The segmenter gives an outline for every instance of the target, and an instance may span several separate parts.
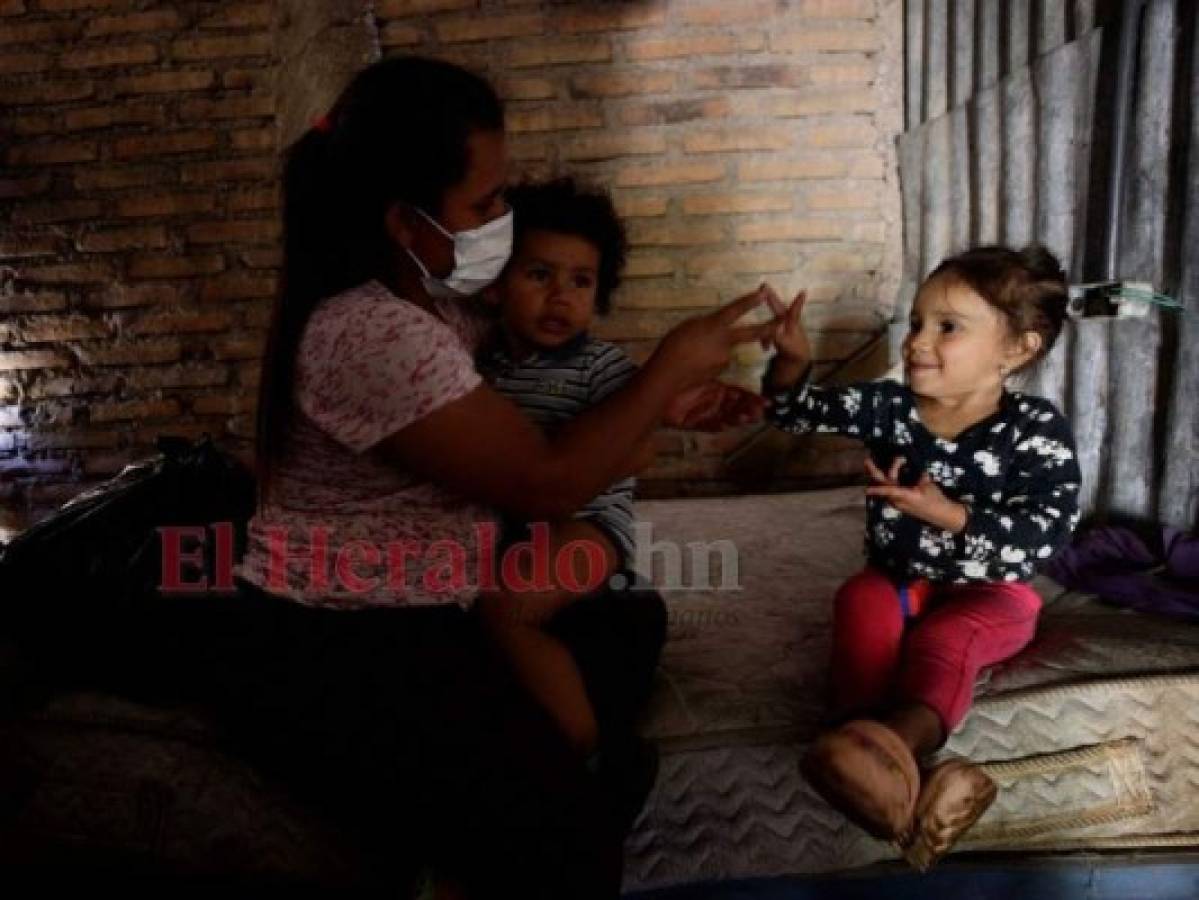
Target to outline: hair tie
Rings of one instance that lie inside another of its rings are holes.
[[[324,114],[313,120],[312,124],[312,128],[319,132],[326,134],[332,131],[332,124],[328,115]]]

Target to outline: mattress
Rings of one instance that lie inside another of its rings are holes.
[[[671,631],[644,728],[659,744],[663,758],[658,781],[626,847],[626,890],[700,881],[840,871],[898,856],[892,847],[867,836],[815,796],[797,771],[798,758],[823,725],[831,598],[841,581],[861,567],[864,505],[860,488],[794,494],[640,503],[637,511],[655,554],[639,562],[664,586]],[[1122,610],[1040,578],[1034,584],[1046,602],[1036,638],[1021,654],[981,675],[973,709],[943,751],[984,763],[1001,788],[997,801],[958,848],[962,851],[1040,851],[1199,846],[1199,626]]]

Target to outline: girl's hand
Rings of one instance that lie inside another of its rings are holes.
[[[646,369],[671,380],[676,394],[711,381],[730,364],[733,347],[740,343],[769,340],[777,327],[778,319],[754,325],[736,325],[738,319],[767,300],[768,288],[763,284],[757,291],[747,294],[708,314],[694,317],[681,322],[665,335],[646,365]]]
[[[768,288],[767,300],[775,317],[776,326],[771,336],[780,361],[794,363],[805,369],[812,359],[812,352],[809,340],[801,320],[803,306],[806,301],[806,290],[799,290],[789,307],[784,305],[782,301],[774,291]]]
[[[770,290],[767,298],[775,317],[776,326],[771,338],[777,352],[769,367],[766,385],[767,390],[773,392],[792,389],[811,363],[812,352],[809,340],[801,320],[802,309],[806,299],[806,291],[799,291],[789,307],[785,306],[774,291]]]
[[[867,496],[882,497],[901,512],[948,531],[959,532],[966,527],[968,515],[964,505],[946,497],[937,484],[924,472],[916,485],[909,487],[902,486],[897,479],[905,461],[903,457],[896,457],[888,474],[884,472],[868,457],[865,466],[868,474],[875,483],[866,489]]]
[[[664,412],[662,425],[673,428],[706,431],[719,431],[728,427],[748,424],[761,420],[766,402],[761,396],[736,386],[713,380],[679,393]]]

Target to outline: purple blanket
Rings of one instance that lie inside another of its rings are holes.
[[[1160,541],[1148,541],[1129,529],[1117,527],[1099,527],[1085,533],[1052,558],[1045,573],[1070,589],[1092,592],[1109,601],[1141,611],[1199,619],[1199,538],[1170,527],[1161,527]]]

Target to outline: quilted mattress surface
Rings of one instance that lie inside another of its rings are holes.
[[[640,503],[638,517],[653,527],[655,581],[675,583],[663,591],[670,613],[670,635],[645,730],[662,748],[662,774],[627,846],[626,890],[703,880],[823,872],[854,867],[896,856],[891,847],[867,837],[814,795],[798,773],[797,760],[823,723],[831,598],[840,582],[861,567],[864,506],[860,488],[797,494]],[[1048,850],[1199,845],[1199,626],[1120,610],[1041,578],[1035,584],[1046,602],[1035,642],[1020,655],[982,675],[972,711],[944,751],[983,762],[1001,786],[999,798],[962,845],[963,850]],[[670,547],[678,548],[682,568],[674,563]]]

